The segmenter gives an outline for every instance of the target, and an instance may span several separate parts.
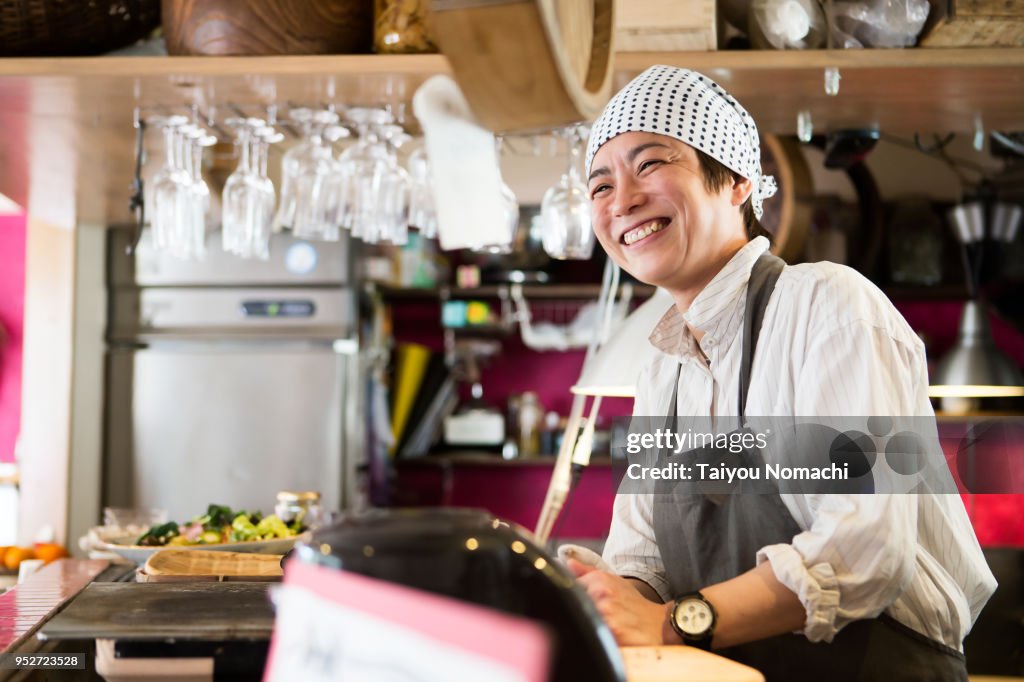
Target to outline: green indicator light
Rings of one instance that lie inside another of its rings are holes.
[[[268,316],[275,316],[278,314],[280,306],[276,303],[268,304],[267,310]]]

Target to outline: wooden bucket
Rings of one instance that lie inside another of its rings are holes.
[[[610,96],[613,68],[614,0],[434,0],[432,5],[434,34],[441,50],[449,59],[455,77],[480,123],[492,131],[533,130],[595,119]]]
[[[172,55],[284,55],[365,53],[371,50],[373,34],[373,0],[207,0],[162,0],[163,29],[166,37],[168,53]]]

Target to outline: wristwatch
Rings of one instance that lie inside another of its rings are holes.
[[[672,629],[681,637],[686,644],[705,650],[710,650],[715,627],[717,620],[717,614],[714,608],[699,591],[677,599],[670,613],[669,618]]]

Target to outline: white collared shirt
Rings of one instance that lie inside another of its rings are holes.
[[[997,585],[986,563],[960,497],[948,494],[780,495],[802,532],[789,543],[762,547],[755,563],[769,562],[778,580],[797,595],[807,611],[804,633],[810,641],[830,641],[846,623],[886,613],[925,636],[957,649]],[[786,267],[779,278],[765,314],[753,362],[746,413],[753,415],[841,416],[850,415],[932,416],[924,345],[881,291],[851,268],[824,262]],[[770,245],[760,236],[743,247],[704,288],[684,315],[672,305],[649,337],[658,352],[639,377],[634,415],[654,416],[666,413],[677,368],[681,364],[676,411],[681,416],[736,415],[741,349],[740,337],[748,281],[753,263]],[[667,601],[671,594],[653,533],[651,495],[625,494],[616,497],[611,528],[603,557],[619,575],[644,579]],[[704,332],[699,345],[687,326]]]

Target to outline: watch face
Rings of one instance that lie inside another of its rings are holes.
[[[705,634],[712,625],[713,621],[713,614],[708,604],[698,599],[688,599],[681,602],[675,610],[675,621],[680,631],[689,635],[698,636]]]

